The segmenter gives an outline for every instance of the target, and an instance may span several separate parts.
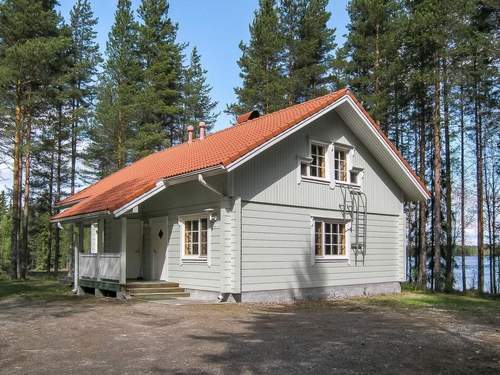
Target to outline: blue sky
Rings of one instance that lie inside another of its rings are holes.
[[[188,53],[190,48],[196,46],[201,54],[203,66],[207,71],[208,81],[213,88],[212,97],[219,103],[216,111],[221,112],[217,120],[215,129],[220,129],[226,127],[230,124],[230,118],[223,113],[226,105],[235,101],[234,87],[240,85],[239,70],[237,62],[241,54],[239,47],[240,41],[249,41],[249,27],[259,0],[170,0],[170,17],[179,24],[178,40],[189,44]],[[98,19],[97,32],[97,41],[103,54],[105,50],[108,34],[114,21],[114,16],[117,0],[91,0],[93,12]],[[348,18],[346,10],[347,0],[329,0],[328,9],[332,15],[328,26],[336,28],[337,44],[343,43]],[[7,164],[0,164],[0,190],[10,187],[12,178],[11,161],[7,158]],[[67,21],[75,0],[59,0],[61,13]],[[133,8],[137,9],[141,0],[132,0]]]
[[[203,66],[207,71],[208,80],[213,88],[212,93],[213,98],[219,102],[217,110],[221,112],[216,124],[216,129],[225,128],[229,123],[229,118],[222,112],[228,104],[235,101],[233,87],[240,85],[239,69],[236,63],[241,54],[238,46],[241,41],[249,41],[249,31],[248,27],[253,18],[254,12],[258,4],[258,0],[170,0],[170,17],[179,24],[178,41],[189,43],[190,47],[196,46],[201,54]],[[102,52],[104,53],[108,34],[113,23],[117,0],[91,0],[92,8],[99,21],[97,27],[98,35],[97,39]],[[347,0],[331,0],[327,8],[332,14],[329,26],[337,29],[337,43],[342,44],[348,20],[346,9]],[[75,0],[59,0],[61,13],[68,21],[70,12]],[[139,5],[141,0],[131,0],[135,10]]]

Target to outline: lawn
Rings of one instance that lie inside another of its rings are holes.
[[[28,300],[50,300],[67,298],[72,295],[70,287],[63,285],[53,278],[33,278],[25,280],[10,280],[9,278],[0,275],[0,300],[13,297]]]

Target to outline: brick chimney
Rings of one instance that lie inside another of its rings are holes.
[[[188,143],[192,143],[193,139],[193,137],[194,127],[191,125],[190,124],[187,128],[188,134]]]
[[[200,122],[199,125],[199,139],[201,140],[205,139],[206,133],[206,126],[205,122]]]

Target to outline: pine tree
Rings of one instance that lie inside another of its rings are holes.
[[[392,38],[399,40],[393,32],[394,20],[397,16],[397,1],[373,0],[352,0],[347,7],[350,21],[347,27],[349,31],[346,42],[340,53],[347,61],[345,65],[349,85],[357,94],[359,98],[375,119],[383,124],[386,123],[388,81],[390,77],[386,77],[388,65],[396,55]]]
[[[237,102],[228,107],[227,112],[236,115],[255,109],[263,113],[272,112],[286,106],[286,84],[284,75],[283,60],[284,39],[279,30],[279,19],[274,0],[259,0],[259,8],[255,12],[254,19],[250,27],[250,40],[248,44],[241,42],[240,47],[242,55],[238,62],[241,71],[240,76],[243,82],[241,87],[235,88],[235,93],[237,97]]]
[[[68,75],[70,86],[69,92],[71,103],[71,180],[70,193],[74,194],[77,176],[76,164],[78,156],[77,149],[85,130],[84,127],[92,112],[93,99],[95,98],[96,92],[95,77],[97,73],[97,69],[101,59],[98,46],[95,40],[97,34],[95,28],[97,21],[93,14],[89,0],[77,0],[70,13],[70,27],[72,43],[71,48],[71,69]]]
[[[21,179],[25,167],[25,176],[29,186],[30,161],[30,150],[33,119],[39,103],[44,101],[44,90],[51,81],[62,54],[68,47],[69,41],[60,28],[61,20],[55,9],[56,1],[38,0],[34,1],[22,0],[7,0],[0,3],[0,99],[3,105],[7,109],[9,121],[8,132],[15,139],[12,146],[13,164],[13,191],[11,244],[12,250],[13,276],[24,277],[26,269],[26,233],[29,210],[29,187],[25,185],[24,210],[22,208],[23,197],[21,197],[23,181]],[[25,223],[24,233],[21,232],[21,212]]]
[[[280,29],[285,41],[284,57],[287,80],[287,90],[286,97],[289,104],[299,103],[326,93],[332,81],[328,74],[333,62],[333,51],[335,47],[335,29],[330,29],[327,24],[331,15],[326,9],[328,0],[282,0],[279,7],[280,23]]]
[[[69,74],[71,105],[71,163],[70,194],[74,194],[76,185],[77,175],[77,170],[76,166],[78,155],[78,148],[88,119],[92,113],[92,107],[96,89],[95,84],[95,77],[97,73],[97,67],[101,60],[99,52],[99,47],[95,41],[96,35],[95,27],[98,20],[94,17],[89,0],[77,0],[70,13],[70,27],[72,43],[71,54],[71,70]],[[70,228],[71,238],[71,249],[75,248],[75,240],[74,227],[72,224]],[[70,263],[69,271],[71,274],[73,267],[73,262]]]
[[[112,27],[107,44],[106,54],[107,58],[101,79],[96,110],[96,120],[89,132],[90,140],[90,145],[87,151],[87,163],[93,166],[99,166],[98,175],[102,176],[121,168],[133,159],[130,146],[136,125],[138,121],[138,109],[140,105],[139,97],[142,78],[142,74],[138,48],[138,25],[134,19],[130,0],[119,0],[115,16],[115,21]]]
[[[139,29],[139,46],[143,66],[144,86],[141,98],[141,119],[136,130],[136,136],[134,145],[135,159],[179,142],[176,120],[180,112],[182,67],[182,52],[185,47],[176,41],[178,27],[168,16],[169,6],[167,0],[143,0],[138,11],[141,22]]]
[[[184,139],[186,135],[186,128],[188,125],[197,126],[201,121],[205,122],[208,131],[212,128],[218,115],[213,113],[218,103],[212,100],[210,95],[212,88],[206,81],[206,77],[207,71],[203,69],[201,62],[201,58],[195,46],[191,52],[189,65],[184,69],[182,91],[182,109],[180,119],[180,128],[182,132],[179,138]]]

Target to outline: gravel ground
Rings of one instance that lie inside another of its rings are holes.
[[[139,302],[123,302],[109,299],[69,298],[48,302],[10,298],[0,301],[0,374],[250,374],[259,373],[282,374],[426,374],[500,374],[500,336],[497,318],[486,323],[447,312],[428,308],[413,310],[376,306],[355,302],[313,303],[296,306],[254,305],[242,304],[206,305],[186,304],[182,305]]]

